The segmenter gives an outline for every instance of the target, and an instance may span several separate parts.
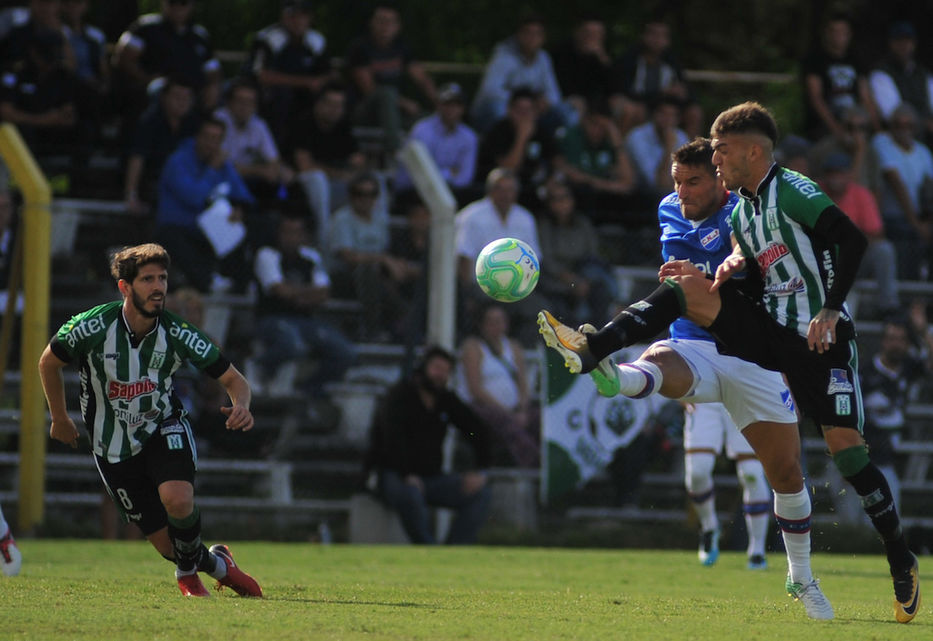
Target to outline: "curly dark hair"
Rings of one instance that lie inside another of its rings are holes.
[[[132,283],[137,276],[141,267],[153,263],[161,265],[167,271],[171,263],[169,254],[161,245],[153,243],[147,243],[124,248],[113,255],[110,266],[111,275],[116,279]]]

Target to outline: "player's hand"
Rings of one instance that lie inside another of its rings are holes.
[[[712,292],[718,290],[721,285],[735,274],[745,269],[746,262],[745,258],[736,254],[731,254],[717,267],[714,279],[709,291]]]
[[[660,281],[664,281],[665,278],[681,276],[696,276],[704,278],[705,274],[694,264],[688,260],[670,260],[661,265],[658,276]]]
[[[73,420],[66,418],[62,420],[52,420],[50,431],[50,437],[56,440],[71,446],[73,448],[77,448],[77,440],[80,435]]]
[[[254,426],[254,418],[249,409],[241,405],[235,405],[232,407],[221,407],[220,411],[228,417],[225,423],[226,429],[233,430],[248,431]]]
[[[808,327],[807,340],[810,351],[815,350],[821,354],[828,350],[832,344],[836,342],[836,326],[840,313],[838,310],[823,308],[811,319]]]

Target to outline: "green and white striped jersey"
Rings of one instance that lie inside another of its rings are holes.
[[[185,416],[185,410],[173,391],[173,374],[187,361],[200,369],[208,367],[220,357],[220,351],[200,330],[175,314],[164,310],[155,327],[134,346],[122,313],[122,300],[95,307],[73,317],[60,328],[53,342],[53,348],[62,348],[79,364],[81,389],[81,413],[90,432],[94,453],[114,463],[136,455],[164,418]]]
[[[754,196],[742,188],[738,192],[741,197],[732,212],[731,222],[734,235],[745,257],[757,261],[764,283],[764,303],[769,312],[781,325],[795,330],[802,336],[806,337],[810,320],[823,306],[834,276],[835,250],[814,233],[813,229],[821,213],[834,203],[815,182],[803,175],[774,165]]]

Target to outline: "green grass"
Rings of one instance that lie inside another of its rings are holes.
[[[0,578],[0,638],[5,640],[84,639],[222,640],[226,641],[311,639],[358,640],[413,639],[436,641],[459,639],[522,641],[585,639],[689,640],[808,639],[856,641],[933,638],[933,616],[923,611],[909,626],[893,622],[891,585],[882,556],[817,555],[814,566],[837,613],[835,622],[809,621],[802,606],[784,595],[785,560],[781,554],[769,555],[770,570],[752,573],[744,568],[744,554],[726,552],[712,569],[699,566],[694,553],[685,551],[603,550],[492,547],[442,548],[237,542],[230,546],[240,565],[258,579],[266,592],[264,600],[239,598],[229,590],[207,599],[184,599],[176,588],[171,567],[145,543],[60,540],[21,540],[25,566],[19,578]]]

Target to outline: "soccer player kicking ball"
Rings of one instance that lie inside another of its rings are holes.
[[[206,336],[183,319],[164,309],[170,261],[168,253],[158,244],[145,244],[120,250],[112,259],[111,272],[124,299],[101,305],[73,317],[60,328],[39,359],[39,371],[51,415],[50,437],[75,447],[79,433],[66,408],[62,368],[75,361],[81,371],[81,406],[83,419],[90,432],[95,461],[107,491],[126,520],[134,522],[161,555],[176,564],[176,580],[184,596],[210,596],[197,573],[203,571],[242,596],[262,597],[258,582],[238,568],[227,546],[219,543],[208,550],[202,542],[200,513],[194,501],[194,480],[197,456],[192,432],[183,407],[173,388],[173,375],[186,361],[221,381],[233,405],[220,410],[227,416],[226,429],[247,431],[254,426],[249,408],[251,396],[247,381]]]
[[[649,296],[624,310],[600,331],[587,336],[547,318],[542,319],[573,372],[590,371],[615,350],[653,336],[680,314],[711,331],[720,351],[784,373],[802,413],[818,423],[837,468],[861,497],[862,506],[883,541],[893,582],[895,620],[906,624],[916,616],[920,603],[918,562],[906,543],[892,494],[881,471],[870,460],[861,433],[863,415],[858,377],[854,323],[844,303],[867,243],[846,215],[807,177],[777,166],[772,158],[778,130],[772,115],[758,103],[743,103],[720,113],[712,127],[713,162],[726,187],[737,192],[741,198],[731,215],[734,251],[717,269],[712,283],[688,260],[666,262],[658,272],[663,284]],[[753,259],[763,280],[763,294],[753,297],[743,294],[730,277]]]
[[[687,486],[703,526],[699,554],[702,564],[713,564],[718,554],[716,519],[712,496],[712,470],[716,455],[725,439],[732,453],[746,455],[737,464],[749,526],[749,568],[762,566],[769,494],[765,475],[773,488],[774,513],[782,532],[788,559],[787,592],[804,604],[808,616],[815,619],[833,619],[834,611],[811,572],[810,554],[811,505],[800,464],[800,443],[796,415],[790,394],[780,374],[735,357],[718,354],[712,335],[686,318],[677,318],[670,326],[671,339],[652,344],[636,362],[614,366],[607,358],[590,372],[600,393],[608,397],[619,393],[638,399],[654,393],[695,404],[697,416],[689,416],[685,429],[685,462]],[[739,197],[725,190],[711,161],[713,153],[709,139],[698,138],[673,152],[671,171],[676,191],[659,204],[662,250],[664,260],[688,260],[710,273],[731,253],[729,216]],[[548,312],[542,312],[538,319],[546,342],[572,361],[578,354],[565,348],[561,339],[586,337],[558,324]],[[591,325],[582,329],[595,332]],[[588,333],[592,339],[601,333]]]

